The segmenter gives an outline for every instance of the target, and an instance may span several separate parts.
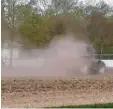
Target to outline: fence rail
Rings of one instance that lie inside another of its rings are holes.
[[[94,56],[98,59],[99,59],[101,55],[101,59],[111,60],[110,59],[112,60],[113,58],[113,54],[94,54]]]

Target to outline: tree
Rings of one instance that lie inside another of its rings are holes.
[[[17,10],[17,9],[16,5],[17,7],[17,2],[19,1],[16,0],[3,0],[1,1],[2,5],[1,3],[2,9],[2,13],[1,11],[2,15],[2,18],[6,23],[10,29],[11,30],[10,35],[10,42],[11,40],[10,47],[10,64],[12,67],[12,61],[13,47],[13,43],[15,39],[15,35],[17,32],[16,19],[17,21],[16,16],[17,13],[16,12]]]
[[[30,0],[25,3],[22,4],[17,2],[17,0],[2,0],[2,15],[5,19],[7,22],[9,26],[13,31],[16,31],[16,30],[20,32],[22,37],[21,38],[23,43],[30,48],[35,47],[43,47],[47,46],[54,36],[61,36],[61,35],[66,33],[67,32],[72,32],[77,37],[83,39],[81,40],[89,39],[89,37],[92,42],[96,46],[103,43],[104,45],[110,43],[108,42],[112,43],[110,39],[112,38],[112,17],[111,6],[102,1],[97,3],[95,1],[84,4],[81,2],[77,0],[52,0],[51,4],[49,5],[48,6],[47,0]],[[13,41],[16,39],[13,37],[11,37],[11,40]],[[13,35],[10,36],[14,36],[14,32],[13,33]]]
[[[35,12],[39,14],[40,13],[42,15],[44,15],[46,10],[48,7],[48,0],[30,0],[28,3],[29,6],[34,7],[35,11]]]
[[[52,35],[51,37],[49,30],[50,32],[50,26],[51,24],[50,19],[46,18],[46,16],[40,16],[40,14],[32,13],[32,15],[26,19],[24,21],[20,26],[19,30],[21,33],[22,35],[23,33],[24,44],[28,45],[27,46],[31,45],[29,46],[33,45],[37,47],[42,47],[46,45],[51,39]]]
[[[51,6],[55,14],[56,15],[60,13],[65,13],[72,12],[77,6],[78,0],[52,0],[52,2]]]
[[[107,15],[112,12],[112,10],[111,6],[110,6],[105,2],[102,0],[100,2],[96,4],[97,11],[102,13],[106,15]]]
[[[90,19],[88,23],[87,28],[89,35],[89,36],[91,40],[93,44],[94,42],[95,48],[96,46],[99,50],[98,52],[100,53],[105,52],[104,47],[104,46],[112,44],[112,39],[111,41],[113,34],[112,30],[113,26],[113,21],[108,19],[108,18],[104,16],[104,13],[97,12],[93,12],[90,16],[89,20]]]

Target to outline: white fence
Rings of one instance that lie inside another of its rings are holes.
[[[113,60],[102,60],[106,65],[106,67],[111,67],[109,68],[113,67]]]
[[[113,68],[113,54],[102,54],[101,56],[102,60],[106,65],[106,66],[111,68],[112,66]],[[96,57],[99,57],[101,55],[99,54],[95,54]]]

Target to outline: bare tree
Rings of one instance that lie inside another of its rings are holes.
[[[56,14],[63,13],[67,13],[73,11],[73,8],[74,10],[77,6],[78,0],[52,0],[52,4],[51,4],[53,9]]]
[[[13,43],[15,39],[14,40],[15,36],[16,30],[17,32],[15,21],[16,23],[16,13],[17,15],[16,10],[16,6],[18,1],[16,0],[2,0],[1,4],[2,2],[1,6],[2,4],[2,16],[3,14],[2,18],[5,22],[6,20],[6,23],[10,29],[11,30],[10,35],[10,42],[11,40],[10,47],[10,64],[12,67],[12,63],[13,49]]]

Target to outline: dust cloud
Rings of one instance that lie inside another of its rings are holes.
[[[87,61],[85,60],[84,56],[88,55],[88,53],[86,47],[87,46],[86,42],[75,39],[75,36],[71,35],[73,34],[68,34],[61,38],[59,38],[56,36],[51,42],[47,48],[41,50],[38,56],[34,58],[15,60],[13,60],[13,66],[12,70],[11,68],[7,70],[5,69],[3,69],[2,74],[2,76],[68,76],[81,73],[81,68],[83,68],[84,64],[86,64]],[[38,52],[38,50],[35,50],[34,53]]]

